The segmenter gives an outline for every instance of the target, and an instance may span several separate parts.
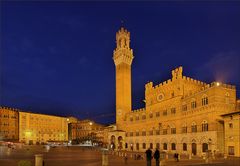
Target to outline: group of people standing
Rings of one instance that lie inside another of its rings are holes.
[[[151,161],[153,157],[156,161],[156,166],[159,166],[160,160],[160,152],[157,148],[155,151],[153,155],[152,156],[152,151],[150,148],[147,150],[146,150],[145,154],[146,152],[147,166],[151,166]]]
[[[151,166],[151,160],[154,158],[156,161],[156,166],[159,166],[160,162],[160,152],[157,147],[153,155],[151,154],[153,153],[151,149],[150,148],[144,153],[146,153],[147,165],[147,166]],[[175,153],[173,157],[174,157],[175,161],[179,162],[179,154],[177,153]]]

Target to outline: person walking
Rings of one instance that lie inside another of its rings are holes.
[[[146,153],[147,165],[147,166],[151,166],[152,154],[152,152],[150,148],[148,148],[148,150],[144,153]]]
[[[180,154],[176,153],[176,159],[178,163],[179,161],[179,155]]]
[[[160,153],[157,147],[154,153],[154,158],[156,161],[156,166],[159,166]]]
[[[174,160],[177,161],[177,155],[178,154],[174,153]]]

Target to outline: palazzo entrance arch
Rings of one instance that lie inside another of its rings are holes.
[[[121,150],[123,149],[123,138],[124,137],[120,136],[118,138],[118,149]]]
[[[195,155],[197,154],[197,144],[196,143],[192,143],[192,154]]]
[[[108,134],[108,144],[109,149],[114,150],[124,150],[125,148],[125,131],[119,130],[113,130],[115,131],[110,131]]]
[[[116,139],[114,135],[111,136],[110,144],[110,148],[111,150],[115,150],[116,146]]]

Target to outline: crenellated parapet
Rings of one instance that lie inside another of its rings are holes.
[[[172,78],[159,84],[155,86],[154,87],[152,82],[150,82],[145,85],[145,89],[147,93],[148,92],[152,90],[157,90],[161,88],[165,88],[164,87],[169,85],[173,83],[175,80],[180,79],[185,83],[194,84],[200,86],[205,86],[208,84],[203,82],[202,82],[198,80],[193,79],[189,77],[183,76],[182,71],[183,73],[183,67],[181,66],[173,70],[172,71]]]
[[[163,82],[153,87],[154,90],[159,90],[157,89],[164,88],[166,86],[167,86],[172,83],[172,80],[170,79],[168,80]]]
[[[131,49],[124,49],[122,50],[114,50],[113,53],[113,58],[115,66],[117,66],[122,63],[124,63],[130,65],[132,64],[132,61],[134,57],[133,56],[133,50]]]
[[[218,82],[213,82],[209,84],[207,84],[202,82],[198,83],[200,82],[197,83],[203,85],[199,90],[191,94],[186,94],[182,97],[185,98],[187,98],[202,92],[212,88],[215,87],[221,87],[229,89],[236,90],[236,86],[228,84],[226,84]]]
[[[0,106],[0,110],[6,110],[15,111],[17,112],[22,111],[20,109],[8,107],[2,106]]]
[[[141,109],[132,110],[132,112],[143,112],[147,110],[144,108],[139,108]]]
[[[187,82],[188,83],[196,84],[202,86],[206,86],[207,84],[207,83],[197,80],[194,79],[186,76],[183,76],[183,81]]]
[[[147,82],[149,83],[145,84],[145,89],[146,93],[150,92],[154,87],[153,86],[153,82]]]

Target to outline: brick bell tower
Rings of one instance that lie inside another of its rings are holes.
[[[116,121],[117,129],[122,129],[122,125],[127,112],[128,113],[131,112],[132,107],[131,84],[131,67],[132,61],[134,57],[133,55],[133,51],[130,47],[130,33],[126,29],[122,27],[116,34],[116,48],[113,53],[113,59],[115,64],[116,76]]]

